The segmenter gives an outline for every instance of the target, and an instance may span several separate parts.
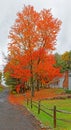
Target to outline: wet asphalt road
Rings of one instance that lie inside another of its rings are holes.
[[[8,89],[6,89],[1,93],[0,94],[0,130],[41,130],[38,122],[34,117],[35,116],[33,116],[27,111],[25,107],[21,106],[15,105],[10,104],[8,100],[8,92],[9,94]]]

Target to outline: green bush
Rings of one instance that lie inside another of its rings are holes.
[[[66,92],[67,94],[71,94],[71,90],[67,89]]]
[[[0,87],[0,92],[4,91],[3,90],[3,87],[1,85]]]

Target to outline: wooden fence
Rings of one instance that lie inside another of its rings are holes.
[[[42,111],[48,115],[52,118],[53,118],[54,129],[55,127],[56,129],[56,121],[59,120],[66,122],[67,122],[71,123],[71,120],[61,119],[63,118],[57,118],[56,115],[57,112],[67,114],[71,114],[71,112],[69,112],[62,110],[57,110],[55,105],[53,108],[53,109],[48,108],[45,106],[41,104],[41,101],[35,102],[37,101],[33,101],[32,99],[27,99],[26,102],[28,107],[29,104],[32,109],[33,107],[33,106],[37,108],[37,111],[39,115],[41,110]],[[46,111],[45,110],[45,109],[49,110],[53,112],[53,114],[51,114]]]

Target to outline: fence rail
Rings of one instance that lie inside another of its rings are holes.
[[[41,104],[41,101],[35,102],[37,101],[33,101],[32,99],[27,99],[26,101],[27,105],[27,107],[29,103],[32,109],[33,107],[33,106],[37,108],[37,111],[39,115],[41,110],[42,111],[46,114],[50,116],[52,118],[53,118],[54,129],[55,127],[56,129],[56,121],[58,120],[62,120],[60,121],[71,123],[71,120],[61,119],[63,118],[57,118],[56,115],[57,112],[67,114],[71,114],[71,112],[66,111],[62,110],[57,110],[55,105],[53,108],[53,109],[47,107]],[[53,112],[53,114],[48,113],[46,110],[43,110],[45,109],[49,110]]]

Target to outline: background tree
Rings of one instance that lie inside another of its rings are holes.
[[[66,51],[63,55],[62,53],[62,57],[61,55],[63,61],[64,61],[66,65],[66,69],[69,70],[71,70],[71,51]]]
[[[55,53],[57,54],[55,54],[56,64],[55,66],[58,67],[60,66],[61,68],[61,72],[64,72],[68,70],[71,70],[71,51],[67,51],[62,54]]]
[[[54,66],[56,67],[60,67],[60,71],[61,73],[65,71],[66,71],[66,64],[64,60],[62,59],[62,55],[57,53],[55,53],[55,57],[56,63]]]

